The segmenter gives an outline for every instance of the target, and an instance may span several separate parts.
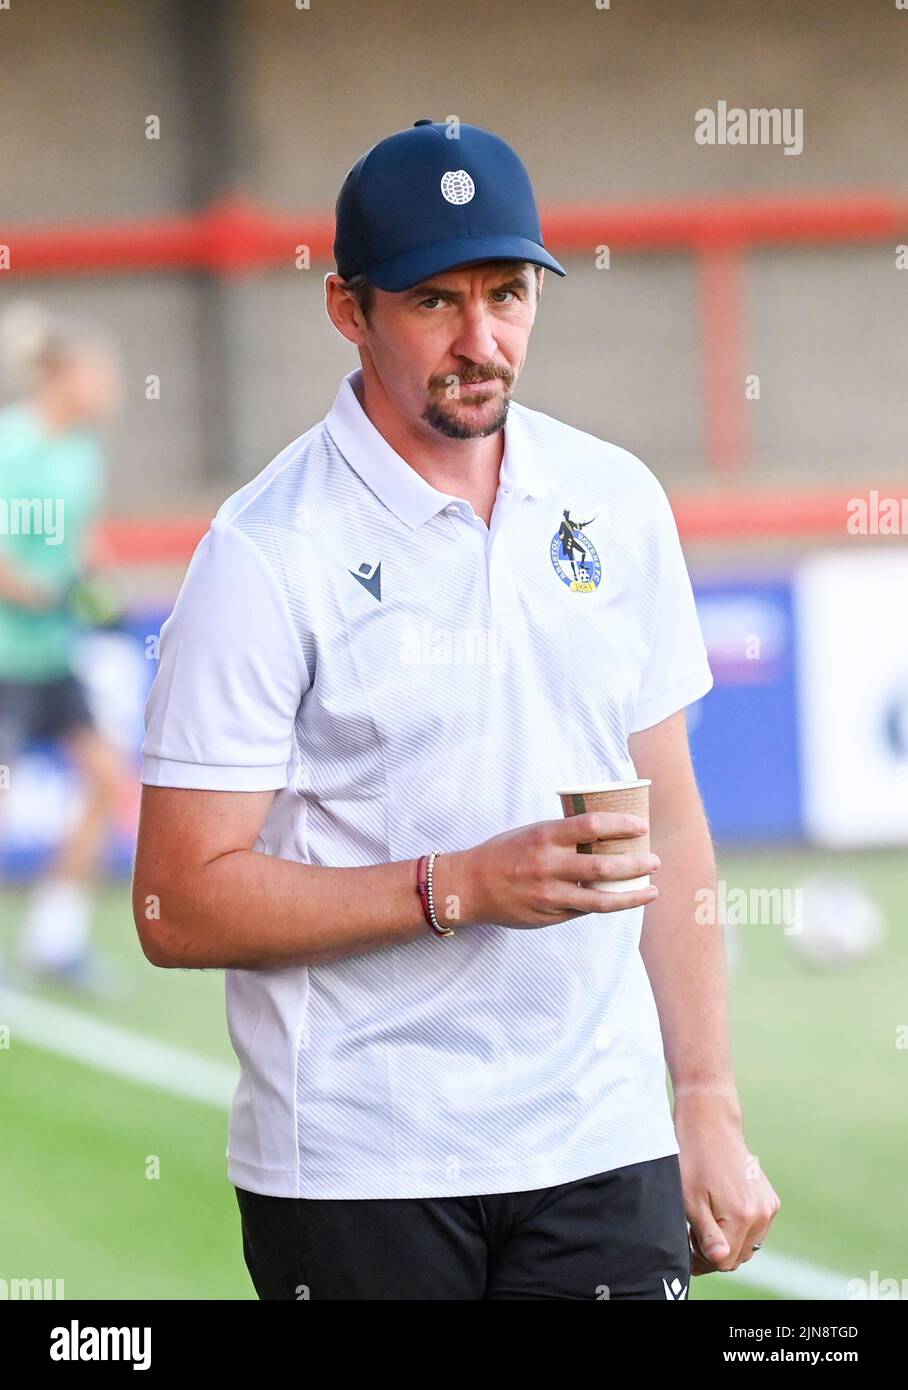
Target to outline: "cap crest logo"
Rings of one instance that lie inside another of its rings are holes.
[[[456,171],[448,171],[441,177],[440,186],[443,197],[451,204],[462,205],[472,200],[476,192],[474,181],[466,170],[461,169]]]

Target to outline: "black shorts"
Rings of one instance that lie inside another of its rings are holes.
[[[68,675],[56,679],[34,682],[0,680],[0,764],[9,765],[13,756],[27,743],[36,740],[54,740],[81,728],[92,727],[94,722],[82,685],[74,675]]]
[[[241,1217],[244,1257],[260,1300],[433,1300],[536,1299],[680,1301],[687,1298],[691,1272],[691,1256],[677,1154],[630,1165],[548,1188],[495,1195],[410,1199],[320,1199],[271,1197],[236,1188]]]

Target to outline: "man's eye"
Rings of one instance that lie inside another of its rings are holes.
[[[446,302],[441,296],[431,296],[421,301],[419,307],[423,307],[430,306],[434,304],[442,304]],[[516,290],[502,290],[493,292],[493,296],[510,295],[514,296],[519,299],[520,295]],[[499,299],[499,303],[506,302]]]

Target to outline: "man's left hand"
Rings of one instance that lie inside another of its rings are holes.
[[[690,1228],[693,1275],[733,1270],[753,1257],[755,1248],[762,1245],[782,1203],[744,1140],[739,1109],[725,1094],[695,1089],[675,1097],[674,1120],[678,1141],[685,1209]]]

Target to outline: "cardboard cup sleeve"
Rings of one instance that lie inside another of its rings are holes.
[[[633,781],[591,784],[584,786],[562,789],[558,793],[565,817],[596,811],[623,812],[641,817],[649,823],[649,778]],[[578,853],[603,854],[646,853],[650,851],[650,836],[648,828],[643,835],[609,839],[578,845]],[[649,873],[618,880],[585,881],[584,885],[603,891],[623,892],[648,886],[650,882]]]

